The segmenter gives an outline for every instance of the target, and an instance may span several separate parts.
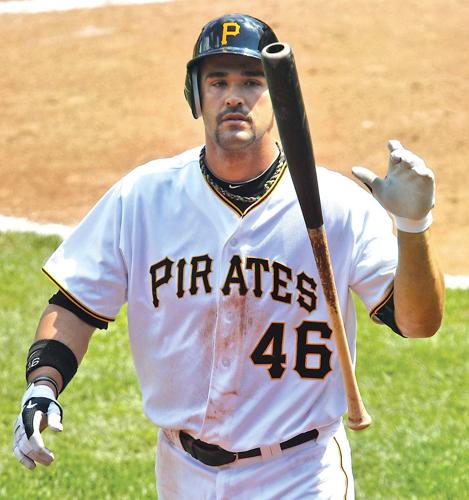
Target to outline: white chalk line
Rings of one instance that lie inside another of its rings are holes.
[[[73,226],[69,226],[61,224],[48,223],[46,224],[34,222],[27,219],[0,215],[0,232],[31,232],[40,235],[52,235],[61,237],[63,239],[67,237],[73,230]]]
[[[63,239],[65,238],[73,231],[74,227],[66,225],[49,223],[47,224],[43,224],[31,221],[27,219],[0,215],[0,232],[31,232],[40,235],[51,235],[58,236]],[[469,289],[469,276],[459,275],[453,275],[445,274],[445,284],[447,288],[454,289]]]
[[[101,7],[124,5],[135,5],[159,3],[166,3],[172,0],[16,0],[18,1],[0,2],[0,14],[29,14],[53,12],[65,11],[77,9],[89,9]]]

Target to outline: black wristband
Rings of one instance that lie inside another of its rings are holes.
[[[61,375],[63,384],[61,393],[74,376],[78,368],[78,362],[72,350],[62,342],[51,339],[45,339],[34,342],[29,350],[26,365],[26,379],[28,379],[30,373],[37,368],[44,366],[54,367]]]
[[[31,384],[35,384],[38,382],[42,381],[46,381],[50,383],[54,386],[56,393],[56,398],[60,394],[57,382],[51,377],[43,375],[42,375],[34,377],[31,381],[30,381],[28,386]]]

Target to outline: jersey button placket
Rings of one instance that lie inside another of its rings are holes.
[[[214,359],[210,391],[206,414],[206,424],[215,419],[222,420],[225,437],[229,434],[231,416],[236,407],[239,390],[240,373],[239,367],[242,366],[242,360],[238,359],[241,354],[242,339],[240,333],[239,314],[236,314],[236,309],[239,305],[240,299],[243,304],[245,298],[239,296],[239,290],[237,285],[232,285],[226,295],[222,291],[230,268],[230,263],[233,255],[238,255],[242,258],[241,250],[236,250],[239,245],[239,236],[233,235],[225,244],[222,254],[220,274],[220,282],[218,290],[219,296],[219,305],[218,309],[219,317],[215,334]],[[221,426],[219,421],[216,426]]]

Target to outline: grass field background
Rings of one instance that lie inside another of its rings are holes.
[[[24,362],[40,313],[54,289],[40,271],[41,266],[59,242],[58,238],[30,234],[0,233],[0,498],[13,499],[50,498],[59,499],[138,499],[155,498],[154,459],[157,430],[144,418],[128,345],[125,316],[123,312],[107,333],[96,333],[78,374],[60,399],[65,413],[63,434],[58,435],[45,431],[45,442],[56,453],[56,462],[48,468],[40,467],[31,472],[22,467],[11,452],[11,430],[24,389]],[[358,499],[463,499],[469,496],[469,445],[467,435],[469,400],[467,387],[469,350],[469,291],[450,290],[447,295],[446,317],[443,327],[435,338],[418,341],[407,341],[370,322],[363,307],[359,304],[358,378],[368,408],[374,419],[373,427],[361,433],[350,433]]]

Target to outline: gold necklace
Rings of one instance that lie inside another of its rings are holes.
[[[253,203],[260,199],[270,188],[276,181],[283,169],[285,162],[285,158],[279,146],[280,153],[280,157],[278,160],[278,165],[273,173],[265,182],[261,192],[258,194],[253,196],[241,195],[230,192],[217,183],[210,173],[205,161],[205,147],[203,147],[200,153],[199,159],[200,169],[206,180],[211,186],[227,198],[236,201],[244,203]]]

